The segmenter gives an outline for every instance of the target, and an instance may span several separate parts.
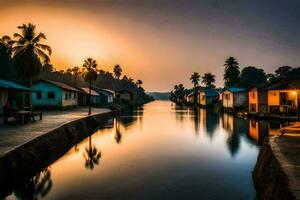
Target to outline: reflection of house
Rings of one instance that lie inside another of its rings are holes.
[[[214,89],[204,89],[206,90],[201,91],[198,96],[199,100],[198,103],[199,101],[200,106],[206,107],[204,106],[209,106],[215,103],[219,100],[219,93]]]
[[[78,105],[78,94],[79,90],[75,88],[65,84],[58,82],[47,80],[39,80],[32,85],[32,91],[34,91],[32,94],[32,102],[33,106],[40,107],[45,107],[49,108],[50,107],[61,108]]]
[[[247,94],[245,89],[241,88],[231,87],[233,88],[225,88],[222,93],[222,104],[225,109],[235,110],[235,109],[247,107],[248,100],[247,98]]]
[[[249,113],[264,113],[268,112],[268,94],[267,90],[264,89],[264,87],[257,86],[253,86],[248,89],[248,93],[249,107]]]
[[[292,116],[297,115],[299,111],[300,87],[300,80],[295,80],[291,81],[283,81],[273,84],[270,85],[264,88],[264,89],[268,91],[268,111],[270,114],[281,115],[287,115]]]
[[[0,79],[0,104],[1,108],[6,104],[7,101],[9,96],[17,92],[30,92],[30,89],[21,85],[18,84],[11,81],[7,81],[7,80]],[[3,111],[4,110],[0,109],[1,114]]]
[[[78,94],[78,105],[88,105],[90,100],[89,89],[90,88],[77,88],[80,90]],[[96,105],[98,104],[99,95],[95,90],[91,89],[91,104]]]
[[[250,139],[254,140],[258,145],[262,145],[265,137],[268,135],[268,127],[267,123],[263,121],[259,121],[249,120],[249,135]]]

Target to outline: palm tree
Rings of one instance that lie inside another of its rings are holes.
[[[94,165],[98,165],[99,164],[99,160],[101,157],[102,156],[101,151],[97,151],[99,150],[94,146],[94,148],[92,145],[91,136],[89,136],[89,147],[85,149],[85,155],[84,153],[85,163],[85,167],[92,170],[94,167]]]
[[[195,89],[196,87],[197,86],[198,86],[200,80],[200,76],[199,73],[195,72],[191,75],[190,79],[194,86]]]
[[[214,87],[213,82],[214,84],[216,80],[215,79],[215,75],[214,75],[210,73],[205,73],[203,77],[202,78],[202,83],[206,85],[205,86],[209,88]]]
[[[96,60],[95,60],[91,58],[87,58],[84,62],[83,66],[82,76],[85,81],[89,83],[89,111],[88,113],[90,116],[91,112],[91,90],[92,82],[96,80],[98,75],[97,65]]]
[[[78,77],[81,73],[80,68],[76,66],[71,69],[72,70],[72,74],[74,78],[74,85],[77,86],[78,84]]]
[[[12,54],[12,49],[14,41],[10,38],[10,36],[5,35],[1,37],[0,40],[0,46],[1,44],[0,48],[5,48],[5,50],[8,54],[9,55],[11,56]]]
[[[199,73],[195,72],[191,75],[190,79],[192,82],[194,86],[194,103],[198,103],[196,102],[197,100],[196,92],[197,94],[196,89],[196,88],[199,84],[200,79],[201,75],[200,77]]]
[[[113,68],[115,78],[118,79],[121,77],[122,73],[122,69],[120,65],[118,65],[114,66],[114,70]]]
[[[225,85],[228,87],[235,85],[239,80],[240,71],[239,70],[239,64],[237,60],[233,57],[229,57],[225,62],[224,66],[225,68],[224,81],[225,79]]]
[[[13,45],[12,49],[13,57],[14,58],[16,67],[18,71],[25,79],[28,83],[28,85],[31,89],[32,82],[34,78],[38,76],[41,70],[43,64],[51,62],[48,55],[51,55],[52,51],[48,45],[42,44],[39,42],[43,39],[47,39],[44,33],[36,33],[36,26],[30,23],[28,24],[23,24],[22,26],[18,26],[18,28],[21,32],[21,34],[18,33],[14,33],[14,38],[17,39],[13,41]],[[31,95],[29,95],[29,99],[30,109],[32,106]]]
[[[140,86],[144,83],[140,80],[137,80],[136,82],[136,86],[138,87],[142,87]]]

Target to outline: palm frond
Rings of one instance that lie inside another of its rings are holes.
[[[43,44],[36,44],[35,46],[42,49],[43,50],[47,51],[50,56],[52,54],[52,50],[50,46]]]

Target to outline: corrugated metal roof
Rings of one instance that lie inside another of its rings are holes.
[[[241,92],[246,92],[246,89],[237,87],[230,87],[225,89],[227,89],[227,90],[234,93]]]
[[[205,96],[209,97],[210,96],[217,96],[220,94],[214,89],[207,89],[203,92],[205,92]]]
[[[79,92],[79,90],[73,87],[66,84],[54,81],[48,80],[44,80],[42,79],[36,82],[44,82],[52,84],[57,86],[61,88],[66,90]]]
[[[84,93],[89,94],[89,88],[83,87],[85,88],[80,88]],[[94,96],[99,96],[99,95],[95,90],[91,89],[91,95]]]
[[[0,87],[13,90],[29,91],[30,91],[30,88],[23,86],[14,82],[1,79],[0,80]]]

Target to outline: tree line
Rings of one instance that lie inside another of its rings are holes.
[[[267,73],[261,68],[253,66],[249,66],[245,67],[240,71],[239,63],[237,59],[233,57],[230,57],[225,60],[223,67],[224,67],[224,73],[223,78],[225,87],[238,87],[247,88],[253,85],[260,86],[285,79],[289,79],[290,80],[300,78],[300,67],[282,66],[278,68],[272,73]],[[191,76],[190,79],[193,85],[193,89],[187,89],[181,84],[175,85],[171,93],[171,99],[179,97],[188,92],[192,90],[196,93],[198,89],[205,88],[215,88],[216,76],[210,73],[205,73],[202,77],[198,72],[194,72]],[[200,80],[204,84],[200,86]]]
[[[12,37],[5,35],[0,38],[0,78],[7,80],[11,80],[25,85],[29,87],[33,84],[33,82],[41,78],[65,83],[74,87],[84,87],[92,85],[113,90],[118,90],[127,89],[137,94],[137,96],[141,98],[141,101],[145,100],[149,98],[145,93],[142,87],[143,82],[140,80],[134,81],[134,79],[125,75],[121,78],[123,71],[122,67],[119,65],[114,66],[113,73],[102,70],[98,68],[97,61],[92,58],[85,59],[80,67],[76,66],[63,70],[56,70],[50,62],[50,57],[52,53],[51,47],[43,43],[46,39],[46,35],[43,33],[37,33],[35,25],[29,23],[17,27],[19,32],[14,33]]]

